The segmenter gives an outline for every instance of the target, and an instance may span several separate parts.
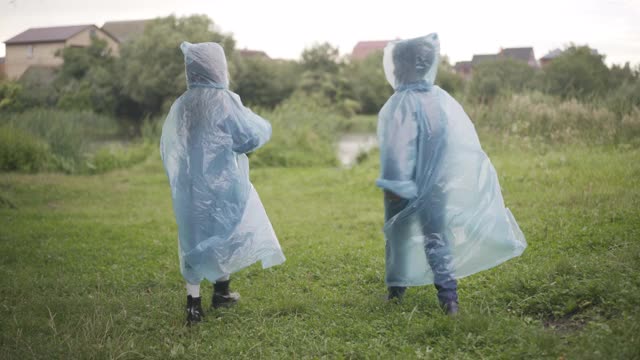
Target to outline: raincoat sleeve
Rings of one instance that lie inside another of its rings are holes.
[[[233,143],[232,150],[237,153],[248,153],[254,151],[264,145],[270,139],[272,131],[271,126],[267,121],[254,113],[249,109],[243,106],[238,96],[233,93],[232,100],[232,110],[228,123]]]
[[[376,181],[376,185],[386,191],[389,191],[402,198],[411,199],[417,197],[417,187],[415,181],[415,169],[417,153],[417,141],[418,125],[413,111],[407,111],[400,106],[399,110],[390,112],[387,116],[381,116],[381,129],[380,137],[382,146],[381,151],[381,177]]]

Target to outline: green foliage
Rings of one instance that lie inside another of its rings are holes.
[[[59,96],[58,91],[54,84],[56,76],[55,69],[47,67],[30,67],[22,76],[18,81],[19,84],[22,88],[19,99],[21,106],[19,110],[29,109],[39,107],[52,107],[56,105]]]
[[[298,98],[305,96],[310,97],[320,102],[328,102],[330,106],[334,107],[340,110],[343,115],[348,116],[352,116],[360,109],[361,105],[357,100],[354,88],[354,83],[349,80],[349,70],[344,62],[339,59],[339,54],[338,49],[327,43],[323,43],[304,50],[302,56],[302,60],[300,65],[303,71],[298,86]]]
[[[436,77],[435,84],[439,86],[444,90],[454,96],[462,94],[465,89],[464,79],[454,71],[453,67],[450,65],[449,60],[447,56],[443,56],[441,60],[438,68],[438,72]]]
[[[85,172],[91,170],[87,165],[86,160],[96,141],[113,136],[117,131],[117,123],[110,117],[86,111],[66,111],[46,109],[34,109],[19,113],[11,113],[0,118],[0,128],[9,129],[17,134],[11,146],[15,146],[15,141],[25,141],[25,148],[36,149],[34,153],[40,153],[43,147],[35,144],[43,144],[48,154],[46,158],[36,157],[38,166],[33,166],[31,170],[48,170],[61,171],[69,173]],[[46,162],[45,166],[40,166],[42,162]],[[21,169],[8,169],[4,170],[19,170]]]
[[[20,109],[21,107],[20,97],[22,92],[22,87],[19,83],[5,80],[0,80],[0,112],[13,111]]]
[[[146,114],[154,115],[167,111],[169,106],[186,88],[186,81],[184,73],[184,61],[179,46],[182,41],[197,42],[220,42],[229,57],[233,52],[235,42],[231,36],[222,34],[212,30],[214,25],[211,19],[204,15],[194,15],[188,17],[178,18],[174,16],[156,19],[147,24],[143,34],[121,47],[121,66],[119,70],[122,75],[123,91],[136,102],[140,104]],[[136,126],[142,126],[141,121]]]
[[[251,166],[277,166],[288,167],[311,166],[333,166],[337,164],[334,144],[338,126],[343,121],[343,117],[321,102],[308,98],[294,96],[280,105],[271,112],[261,112],[260,115],[267,119],[272,125],[273,133],[271,140],[262,148],[251,155]]]
[[[169,187],[158,154],[142,165],[96,177],[47,175],[0,174],[0,249],[0,320],[0,359],[182,358],[319,359],[325,358],[440,359],[636,359],[640,348],[640,251],[638,161],[640,151],[570,145],[555,149],[523,146],[521,141],[505,141],[499,136],[481,138],[500,177],[504,198],[530,243],[523,255],[495,268],[459,280],[461,312],[457,318],[448,318],[439,310],[434,286],[408,288],[403,304],[385,303],[383,216],[381,193],[373,184],[379,172],[375,157],[348,171],[332,168],[254,168],[250,175],[273,224],[288,261],[267,271],[257,264],[232,275],[232,287],[243,295],[239,307],[213,310],[205,306],[206,321],[194,327],[184,327],[185,290],[176,252],[176,228]],[[203,302],[211,296],[211,285],[202,284]]]
[[[592,49],[586,46],[578,46],[572,45],[566,49],[560,56],[556,58],[548,65],[544,69],[544,90],[551,94],[565,99],[574,97],[585,99],[595,96],[603,96],[609,88],[609,70],[604,62],[604,56],[599,54]]]
[[[393,93],[393,89],[387,81],[385,77],[384,70],[382,66],[382,52],[377,52],[361,60],[354,60],[350,63],[346,65],[346,75],[353,88],[353,92],[355,99],[360,103],[361,107],[359,112],[365,114],[377,114],[387,100]]]
[[[340,68],[339,49],[326,42],[325,43],[317,44],[304,50],[301,55],[301,66],[304,71],[318,72],[325,73],[335,74],[339,72]]]
[[[241,98],[244,103],[250,106],[256,106],[266,108],[273,108],[289,97],[295,89],[300,79],[300,73],[298,64],[296,62],[284,60],[275,60],[259,57],[244,57],[236,55],[234,71],[231,81],[232,88]]]
[[[486,103],[491,101],[501,94],[507,94],[511,92],[519,92],[530,87],[535,74],[533,69],[525,63],[513,59],[505,58],[492,61],[485,62],[474,67],[473,74],[473,79],[470,86],[470,96],[477,101]]]
[[[0,125],[0,171],[16,171],[35,172],[45,168],[49,159],[49,149],[47,144],[30,134],[22,130],[9,126],[4,126]]]
[[[560,144],[581,143],[586,145],[626,143],[640,146],[640,109],[636,109],[622,119],[613,112],[607,108],[596,104],[585,104],[573,99],[564,101],[557,98],[539,93],[526,93],[499,97],[490,105],[481,104],[469,106],[465,109],[479,128],[486,128],[489,132],[507,136],[514,136],[520,139],[529,140],[540,140],[545,143],[552,144]]]
[[[104,173],[116,169],[127,168],[143,161],[148,157],[152,150],[156,148],[157,144],[145,143],[139,143],[141,144],[129,145],[128,147],[116,146],[103,147],[90,157],[86,162],[86,172],[93,174]]]

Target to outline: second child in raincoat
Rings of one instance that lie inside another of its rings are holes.
[[[376,184],[384,190],[386,257],[386,283],[388,287],[388,299],[402,298],[406,287],[435,284],[441,306],[450,315],[458,312],[457,279],[495,266],[522,253],[526,246],[526,241],[510,211],[505,208],[495,169],[481,147],[474,126],[460,105],[445,91],[434,84],[439,60],[439,41],[436,33],[420,38],[394,41],[388,44],[384,52],[383,66],[387,79],[395,91],[379,113],[378,131],[381,167],[380,176]]]

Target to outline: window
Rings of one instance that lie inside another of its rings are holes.
[[[27,48],[27,57],[29,58],[33,58],[33,45],[28,45]]]
[[[96,31],[97,30],[94,29],[90,30],[90,36],[91,38],[95,38],[96,36]]]

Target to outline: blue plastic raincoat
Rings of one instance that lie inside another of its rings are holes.
[[[239,97],[228,89],[228,71],[224,52],[221,46],[215,43],[190,44],[185,42],[180,46],[185,58],[188,90],[174,102],[163,126],[161,141],[161,155],[170,185],[178,230],[181,271],[188,283],[196,284],[205,278],[212,282],[261,260],[264,268],[281,264],[285,259],[273,229],[257,193],[249,180],[249,168],[246,153],[254,151],[266,143],[271,135],[271,127],[269,123],[243,106]]]
[[[379,113],[378,133],[381,161],[381,172],[376,184],[387,192],[399,197],[387,196],[384,201],[388,212],[398,200],[405,203],[399,212],[394,212],[384,225],[386,243],[386,283],[390,286],[415,286],[438,283],[438,279],[459,278],[493,267],[522,253],[526,246],[526,241],[511,212],[505,208],[496,171],[481,147],[474,126],[460,105],[445,91],[434,85],[439,59],[439,44],[437,33],[416,39],[393,41],[385,47],[383,65],[387,79],[395,91]]]

